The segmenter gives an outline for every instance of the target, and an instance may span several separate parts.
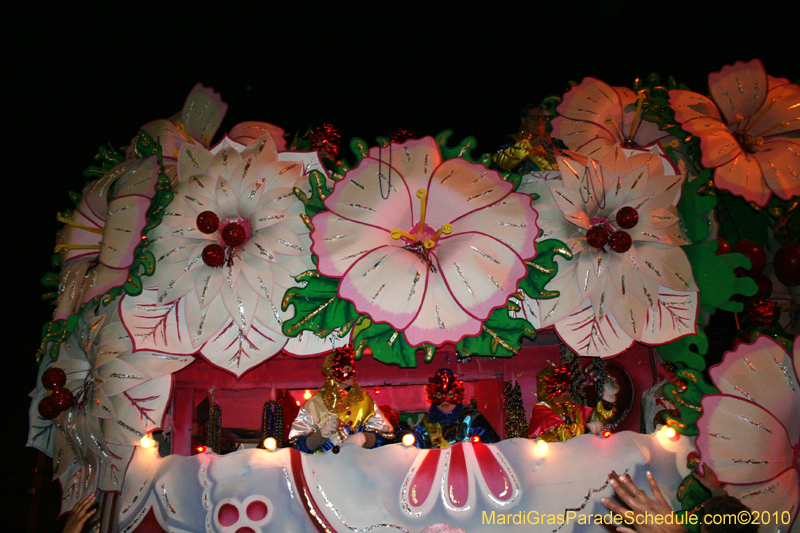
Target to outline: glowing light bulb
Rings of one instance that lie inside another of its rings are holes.
[[[541,453],[543,453],[547,451],[548,447],[548,443],[545,441],[541,439],[539,439],[536,444],[536,449]]]
[[[472,437],[471,438],[472,442],[473,442],[477,443],[481,441],[480,437],[476,435]]]
[[[299,400],[296,400],[296,405],[298,406],[302,405],[301,404]]]
[[[310,391],[311,390],[306,390],[303,396],[304,399],[308,400],[311,396],[312,395]],[[299,401],[298,404],[299,406]]]
[[[197,446],[196,449],[197,453],[202,453],[206,452],[207,448],[208,447],[204,446],[200,445],[202,446]]]
[[[140,441],[140,445],[144,448],[148,448],[154,445],[154,440],[148,435],[143,436]]]
[[[376,387],[374,393],[376,394],[380,394],[380,392],[381,392],[379,388]]]
[[[263,444],[264,448],[271,451],[277,448],[277,443],[276,439],[272,437],[267,437],[269,438],[264,439]]]
[[[672,427],[667,426],[664,430],[664,434],[667,438],[671,440],[675,438],[677,434],[676,430]]]
[[[610,430],[603,430],[601,433],[602,437],[608,439],[612,434]]]
[[[402,444],[408,447],[412,446],[414,445],[416,440],[413,434],[409,433],[407,433],[403,436],[402,440]]]

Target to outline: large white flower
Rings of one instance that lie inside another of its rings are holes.
[[[280,300],[287,289],[294,284],[293,276],[312,268],[309,231],[303,220],[304,206],[293,193],[295,187],[302,184],[305,164],[301,161],[281,161],[271,137],[267,134],[246,147],[224,140],[211,151],[187,142],[181,146],[178,162],[178,181],[172,202],[166,209],[162,224],[149,234],[157,263],[153,282],[136,298],[125,297],[122,304],[123,319],[138,349],[149,349],[178,354],[191,354],[199,351],[215,365],[239,375],[275,354],[287,344],[287,338],[281,333],[281,324],[286,315],[281,310]]]
[[[480,333],[482,323],[494,309],[504,306],[527,271],[523,261],[535,256],[536,214],[527,195],[515,193],[511,184],[501,178],[497,172],[459,158],[444,161],[434,138],[426,137],[380,150],[376,147],[336,185],[333,192],[324,202],[328,210],[313,217],[313,250],[319,259],[318,271],[325,276],[340,278],[339,296],[352,302],[358,312],[367,314],[376,322],[387,323],[403,333],[413,347],[427,342],[438,346]]]
[[[541,196],[535,203],[543,233],[540,239],[557,239],[567,244],[573,255],[572,261],[557,257],[559,272],[546,288],[561,293],[558,297],[548,300],[525,300],[523,309],[528,319],[537,327],[554,326],[560,337],[579,355],[607,357],[619,354],[636,341],[652,345],[663,344],[696,331],[698,291],[688,259],[680,246],[690,243],[680,227],[677,209],[683,179],[657,146],[645,151],[615,147],[598,161],[575,153],[558,159],[562,180],[537,182],[520,189]]]
[[[31,409],[31,426],[28,444],[44,451],[53,457],[54,475],[63,485],[62,511],[69,510],[82,496],[98,491],[121,491],[126,470],[135,446],[145,434],[160,427],[171,392],[172,382],[171,374],[189,364],[194,358],[187,356],[176,356],[148,351],[133,352],[132,343],[120,320],[116,306],[112,306],[106,314],[97,314],[95,308],[87,308],[70,337],[59,346],[59,359],[51,365],[49,359],[42,365],[43,369],[52,366],[63,369],[67,377],[65,386],[75,398],[75,404],[50,422],[39,417],[37,406],[45,393],[41,386],[33,393],[34,399]]]
[[[722,362],[709,370],[709,376],[722,393],[704,396],[701,403],[703,413],[697,420],[698,436],[696,442],[702,461],[714,470],[730,495],[738,498],[754,511],[767,512],[774,518],[761,526],[761,532],[795,531],[792,525],[796,520],[800,503],[800,382],[800,336],[794,339],[793,357],[771,337],[759,336],[753,344],[739,344],[736,349],[726,354]]]

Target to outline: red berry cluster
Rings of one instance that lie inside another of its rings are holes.
[[[205,247],[202,253],[203,262],[212,268],[224,266],[227,257],[229,263],[232,259],[232,249],[237,248],[243,245],[248,237],[245,229],[240,222],[233,222],[225,225],[221,233],[222,240],[226,246],[224,247],[218,244],[210,244]],[[196,223],[198,230],[205,234],[209,235],[218,231],[220,227],[220,221],[218,215],[211,211],[204,211],[197,216]]]
[[[49,395],[43,398],[38,405],[38,411],[42,418],[49,420],[54,418],[71,407],[74,403],[74,397],[72,393],[69,389],[64,388],[66,381],[66,375],[63,369],[56,367],[51,367],[44,372],[41,379],[43,386],[47,389],[51,391]]]
[[[611,232],[608,228],[610,224],[606,225],[598,224],[589,229],[586,235],[587,243],[594,248],[601,249],[608,245],[611,250],[617,253],[626,253],[632,246],[632,238],[628,232],[621,230]],[[616,217],[617,224],[620,228],[629,229],[635,227],[638,222],[639,215],[635,208],[628,206],[620,208],[617,212]]]

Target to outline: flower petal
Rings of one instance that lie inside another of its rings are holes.
[[[331,277],[342,277],[350,266],[366,253],[378,246],[392,246],[398,243],[387,230],[342,218],[329,211],[320,213],[314,216],[313,221],[314,229],[311,234],[313,242],[312,251],[318,258],[318,269],[321,274]]]
[[[233,141],[243,144],[247,146],[257,139],[261,138],[268,134],[277,151],[281,151],[286,149],[285,131],[279,127],[265,122],[251,121],[236,124],[227,134]]]
[[[762,136],[769,137],[777,135],[783,135],[800,130],[800,87],[793,84],[787,84],[771,89],[768,94],[765,105],[756,116],[752,117],[741,126],[753,137]]]
[[[722,118],[716,105],[712,100],[700,94],[691,91],[683,90],[669,90],[669,103],[674,112],[675,120],[680,123],[684,123],[695,118],[708,117],[721,122]]]
[[[454,228],[458,227],[459,219],[473,212],[486,207],[504,198],[512,192],[514,185],[502,179],[497,171],[487,169],[482,165],[470,163],[457,157],[444,162],[435,170],[430,182],[428,193],[428,202],[426,224],[437,230],[445,223],[453,223]],[[414,205],[418,205],[419,199],[415,197]]]
[[[485,208],[474,212],[460,219],[454,228],[451,237],[461,233],[474,232],[482,232],[488,234],[517,252],[522,259],[529,259],[536,255],[535,240],[540,232],[536,224],[537,214],[531,206],[531,198],[525,194],[512,193],[500,201]]]
[[[758,58],[746,63],[738,60],[733,66],[725,66],[718,72],[709,74],[708,80],[711,97],[720,109],[728,124],[737,123],[737,115],[747,118],[755,114],[765,101],[768,89],[767,75],[762,63]]]
[[[787,429],[790,442],[800,442],[800,385],[792,367],[792,359],[781,344],[770,337],[761,335],[751,344],[739,343],[733,350],[726,353],[722,362],[709,369],[709,375],[720,392],[752,401],[766,409],[780,421]]]
[[[376,322],[388,323],[398,330],[405,329],[416,317],[421,305],[430,271],[427,263],[422,260],[413,252],[398,246],[381,246],[364,255],[352,265],[342,278],[339,288],[339,296],[351,301],[359,313],[367,314]]]
[[[789,200],[793,197],[800,196],[800,142],[786,138],[775,138],[763,144],[753,156],[757,162],[763,174],[763,178],[770,190],[783,200]]]
[[[389,147],[383,148],[376,146],[369,149],[369,157],[374,160],[381,161],[384,169],[389,165],[403,177],[413,198],[416,198],[416,192],[420,189],[427,189],[430,177],[441,163],[440,149],[434,138],[428,136],[421,139],[407,141],[401,144],[391,143]],[[419,212],[415,212],[415,219],[419,217]],[[383,174],[388,174],[388,170],[383,170]]]
[[[701,143],[702,165],[708,168],[714,168],[728,163],[742,153],[742,148],[730,132],[724,123],[710,118],[696,118],[683,124],[682,128],[689,133],[698,137]]]
[[[211,364],[240,377],[246,372],[278,353],[286,343],[288,338],[281,335],[277,336],[262,327],[256,322],[246,335],[239,330],[233,322],[229,321],[221,330],[219,334],[213,336],[204,346],[201,353]]]
[[[592,357],[610,357],[621,353],[633,344],[633,339],[628,336],[612,314],[608,314],[601,320],[594,314],[591,302],[586,301],[576,311],[565,317],[555,325],[555,329],[561,339],[578,355]]]
[[[209,87],[204,87],[198,82],[189,94],[184,104],[181,114],[181,121],[185,127],[186,133],[195,139],[200,140],[203,144],[208,145],[219,127],[228,109],[228,105],[222,101],[220,94],[215,92]]]
[[[722,483],[747,484],[762,483],[772,479],[793,466],[792,457],[792,447],[784,426],[770,413],[756,404],[736,397],[722,394],[705,395],[701,402],[703,413],[697,420],[698,435],[696,443],[701,455],[701,461],[711,467]]]
[[[480,319],[486,319],[493,310],[506,304],[509,294],[515,292],[519,280],[526,276],[527,270],[520,257],[510,248],[495,238],[479,233],[455,235],[441,240],[439,245],[434,251],[445,282],[460,306],[471,315]]]
[[[762,207],[766,205],[772,193],[764,181],[762,169],[755,157],[745,152],[741,153],[728,163],[717,168],[714,174],[714,182],[717,187],[742,197],[749,202],[754,202]]]
[[[622,106],[619,95],[612,87],[598,79],[587,77],[578,85],[572,88],[564,95],[562,103],[556,109],[559,115],[577,120],[581,120],[603,126],[609,120],[613,120],[620,129],[623,124]],[[618,136],[614,135],[616,142],[622,141]]]
[[[595,157],[601,157],[616,144],[616,135],[604,127],[594,123],[581,120],[576,120],[562,116],[558,116],[551,122],[553,137],[562,140],[570,149],[585,155]]]
[[[385,163],[380,168],[376,159],[364,158],[356,169],[349,171],[344,178],[336,183],[333,191],[324,201],[326,207],[332,212],[342,217],[389,231],[396,229],[409,232],[417,219],[412,219],[412,195],[416,199],[416,190],[412,191],[407,187],[402,175],[398,171],[393,171],[391,180],[388,179],[389,168]]]
[[[441,275],[434,274],[428,276],[428,282],[421,307],[416,318],[403,332],[408,343],[412,346],[418,346],[424,343],[440,346],[446,343],[456,343],[466,336],[477,335],[481,330],[481,322],[467,314],[456,302],[445,284]]]
[[[800,476],[796,469],[789,469],[774,479],[762,484],[748,485],[728,485],[724,488],[730,496],[738,499],[754,513],[766,513],[773,519],[761,522],[758,529],[759,533],[776,533],[797,531],[795,527],[800,503]]]

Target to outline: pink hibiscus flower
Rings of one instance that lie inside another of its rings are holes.
[[[729,191],[761,206],[765,206],[773,193],[785,201],[800,194],[800,88],[786,80],[768,76],[760,60],[756,59],[749,62],[738,62],[708,76],[711,99],[690,91],[670,90],[670,104],[684,130],[700,139],[703,166],[716,169],[713,177],[717,187]]]

